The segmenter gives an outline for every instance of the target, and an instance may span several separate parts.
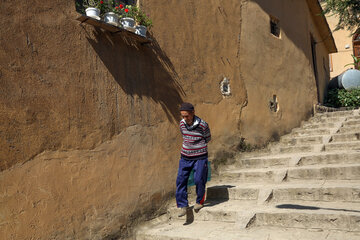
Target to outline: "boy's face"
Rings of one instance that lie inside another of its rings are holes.
[[[180,111],[181,115],[181,116],[185,121],[188,125],[192,125],[194,117],[194,111]]]

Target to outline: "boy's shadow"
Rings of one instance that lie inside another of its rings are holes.
[[[193,207],[194,206],[190,207],[187,209],[186,216],[186,220],[184,224],[182,225],[188,225],[194,222],[194,216]]]

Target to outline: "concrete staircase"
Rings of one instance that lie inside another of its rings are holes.
[[[214,240],[226,240],[230,239],[243,240],[350,240],[360,240],[360,114],[359,110],[317,114],[299,128],[293,130],[290,134],[283,136],[277,144],[273,144],[268,154],[260,153],[239,157],[233,164],[222,169],[218,178],[208,183],[207,196],[205,206],[199,213],[195,213],[190,209],[185,219],[176,217],[178,212],[174,202],[166,214],[146,224],[139,229],[136,235],[136,240]],[[195,204],[195,197],[192,193],[189,197]]]

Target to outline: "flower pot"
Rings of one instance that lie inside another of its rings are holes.
[[[104,16],[104,22],[105,22],[112,25],[117,26],[119,25],[118,20],[119,20],[117,15],[116,14],[112,12],[107,12],[109,13],[105,13]]]
[[[127,30],[134,32],[135,32],[135,20],[133,18],[125,17],[126,18],[122,18],[121,21],[122,26]]]
[[[135,33],[144,37],[146,37],[147,27],[146,27],[142,25],[138,25],[135,27],[136,29]]]
[[[86,12],[86,16],[88,16],[94,18],[98,20],[100,20],[100,9],[91,7],[90,7],[85,10]]]

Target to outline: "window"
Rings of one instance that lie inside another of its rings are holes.
[[[270,16],[270,30],[273,35],[279,38],[280,38],[280,29],[279,20],[277,18]]]

